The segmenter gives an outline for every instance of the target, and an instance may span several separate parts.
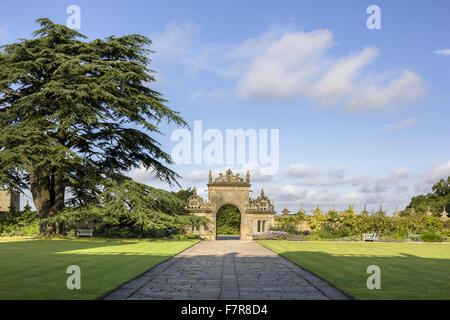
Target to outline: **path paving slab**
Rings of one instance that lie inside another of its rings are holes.
[[[146,272],[141,276],[123,285],[102,298],[108,300],[154,300],[177,299],[245,300],[249,299],[256,300],[344,300],[352,299],[343,292],[322,279],[303,269],[274,252],[255,242],[235,240],[202,241]]]

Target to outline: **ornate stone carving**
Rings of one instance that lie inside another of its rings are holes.
[[[192,196],[188,198],[186,208],[187,214],[205,217],[211,222],[209,224],[200,226],[200,228],[195,230],[189,229],[188,232],[193,232],[199,235],[204,239],[214,240],[217,235],[217,211],[224,205],[230,204],[238,208],[241,215],[240,232],[240,240],[252,240],[254,232],[258,232],[257,228],[258,224],[267,228],[274,224],[274,204],[264,194],[264,190],[256,200],[250,200],[250,174],[248,170],[246,174],[242,179],[238,174],[233,174],[231,170],[226,170],[225,174],[221,174],[217,177],[213,177],[210,170],[208,177],[208,200],[206,201],[199,197],[195,188]]]
[[[247,210],[248,213],[261,213],[274,214],[274,205],[270,201],[264,194],[264,190],[262,188],[261,193],[261,195],[257,198],[253,200],[250,200],[248,209]]]
[[[210,172],[209,178],[209,182],[208,186],[211,185],[216,185],[216,186],[220,185],[224,185],[228,186],[229,185],[246,186],[250,186],[250,181],[249,172],[247,172],[246,181],[244,181],[244,179],[239,177],[239,173],[235,174],[234,175],[230,169],[228,169],[225,174],[224,176],[221,172],[218,177],[214,179],[214,182],[212,182],[212,177]]]
[[[194,194],[189,197],[187,201],[188,205],[184,208],[189,211],[211,212],[212,210],[211,206],[206,202],[199,196],[197,195],[196,188],[194,188]]]

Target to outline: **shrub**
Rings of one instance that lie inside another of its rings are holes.
[[[290,223],[288,224],[284,224],[273,226],[270,227],[270,230],[273,231],[281,231],[286,232],[290,234],[297,234],[299,233],[294,224]]]
[[[184,233],[179,233],[181,234],[176,234],[171,237],[172,239],[181,240],[187,240],[196,239],[201,240],[201,239],[200,235],[196,234],[188,233],[182,234]]]
[[[349,228],[346,226],[339,226],[338,224],[334,223],[329,223],[322,225],[320,229],[317,232],[317,236],[321,239],[337,239],[347,237],[351,235]]]
[[[440,234],[433,232],[425,232],[421,234],[421,239],[425,242],[442,242],[443,238]]]

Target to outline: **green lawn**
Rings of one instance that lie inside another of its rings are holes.
[[[144,272],[153,266],[196,243],[198,240],[175,241],[177,240],[116,240],[94,239],[68,240],[36,240],[10,239],[0,238],[0,299],[94,299],[113,289]],[[68,265],[78,265],[81,270],[81,290],[68,290],[65,282],[70,275],[66,273]]]
[[[276,252],[302,267],[316,274],[345,291],[357,299],[450,299],[450,244],[424,243],[404,243],[318,242],[278,241],[258,241],[263,245]],[[366,272],[368,265],[378,265],[381,270],[381,289],[368,290],[366,285],[367,279],[370,275]]]

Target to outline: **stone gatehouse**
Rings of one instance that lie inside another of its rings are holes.
[[[274,203],[267,198],[262,189],[260,196],[255,199],[250,199],[250,175],[248,171],[245,180],[239,177],[239,174],[233,174],[229,168],[224,175],[221,173],[213,180],[211,172],[209,172],[208,191],[208,200],[204,201],[197,193],[194,187],[194,193],[188,200],[188,204],[186,209],[191,215],[204,216],[210,220],[209,224],[197,226],[192,226],[191,232],[200,235],[203,239],[210,240],[215,240],[217,236],[217,213],[220,208],[227,204],[233,205],[239,210],[241,219],[240,224],[240,240],[252,240],[253,234],[262,233],[268,230],[270,226],[274,224]]]

